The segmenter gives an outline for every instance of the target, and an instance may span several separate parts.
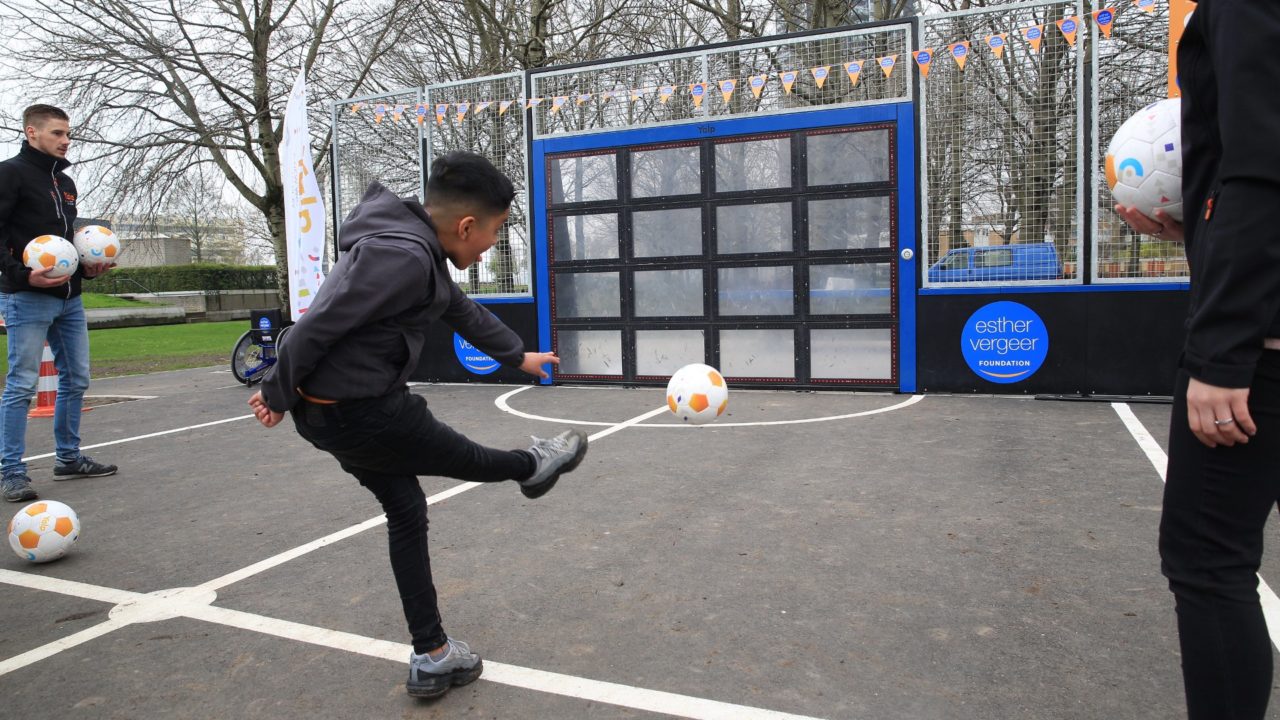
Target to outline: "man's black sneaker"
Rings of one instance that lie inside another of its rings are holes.
[[[429,654],[410,653],[410,675],[405,687],[411,697],[432,698],[442,695],[455,686],[465,685],[479,678],[483,670],[483,664],[479,655],[471,652],[466,644],[447,637],[448,653],[439,660],[432,660]]]
[[[70,463],[55,462],[54,471],[54,481],[107,476],[117,473],[117,466],[95,462],[87,456],[81,455],[77,460]]]
[[[4,477],[0,484],[3,490],[3,496],[6,501],[13,502],[20,502],[38,499],[38,495],[30,484],[30,480],[25,474],[15,473]]]
[[[536,460],[536,469],[529,478],[519,481],[521,491],[527,498],[534,499],[546,494],[556,483],[560,475],[576,468],[586,454],[588,443],[587,435],[582,430],[572,429],[548,439],[532,438],[534,442],[529,450]]]

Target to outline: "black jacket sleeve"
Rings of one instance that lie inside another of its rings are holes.
[[[1197,21],[1202,24],[1217,86],[1217,97],[1199,100],[1208,103],[1216,102],[1222,152],[1211,216],[1199,219],[1192,252],[1198,263],[1183,364],[1192,376],[1213,386],[1249,387],[1265,336],[1280,311],[1280,143],[1276,139],[1276,128],[1280,128],[1280,56],[1280,3],[1245,0],[1212,0],[1199,6]]]
[[[441,319],[473,345],[508,367],[519,367],[523,361],[524,347],[521,338],[484,307],[470,298],[456,283],[450,280],[450,302]]]
[[[19,184],[21,180],[18,173],[12,170],[8,164],[0,164],[0,238],[8,238],[12,235],[11,228],[12,219],[19,197]],[[16,254],[22,251],[7,245],[0,249],[0,272],[13,280],[14,285],[28,285],[31,271],[23,262],[21,256]]]

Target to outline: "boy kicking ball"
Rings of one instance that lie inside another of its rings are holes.
[[[262,425],[273,428],[288,411],[300,436],[331,455],[377,498],[386,513],[391,564],[413,643],[407,692],[415,697],[434,697],[479,678],[483,661],[466,644],[447,636],[442,627],[428,554],[426,500],[416,476],[433,475],[477,482],[517,480],[524,496],[536,499],[552,489],[561,475],[576,468],[587,451],[587,437],[574,428],[549,439],[536,439],[528,450],[503,451],[481,446],[434,418],[423,398],[408,391],[407,380],[418,364],[428,324],[439,319],[503,364],[546,379],[542,365],[560,363],[553,353],[525,353],[520,337],[465,294],[449,277],[446,259],[459,269],[467,269],[495,244],[515,193],[511,181],[479,154],[454,152],[433,162],[424,205],[398,197],[374,182],[342,227],[340,249],[344,251],[308,310],[291,329],[273,367],[249,403]]]

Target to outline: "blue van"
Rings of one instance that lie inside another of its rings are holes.
[[[1054,280],[1063,278],[1063,268],[1054,243],[1050,241],[1045,242],[982,247],[964,247],[952,249],[929,268],[927,278],[930,283],[1036,280]]]

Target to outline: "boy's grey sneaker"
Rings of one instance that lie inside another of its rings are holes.
[[[112,475],[117,472],[117,466],[109,464],[104,464],[96,462],[87,456],[81,455],[76,461],[69,463],[56,462],[54,469],[54,481],[82,478],[99,477]]]
[[[410,696],[422,698],[433,698],[444,694],[453,687],[467,684],[477,679],[483,671],[483,664],[479,655],[471,652],[466,644],[447,637],[448,651],[445,657],[438,661],[432,660],[429,654],[410,653],[410,675],[405,687]]]
[[[38,499],[38,495],[30,484],[30,479],[24,474],[16,473],[4,477],[2,481],[3,496],[6,501],[13,502],[20,502]]]
[[[534,499],[546,494],[556,483],[560,475],[576,468],[586,454],[588,443],[586,434],[582,430],[572,429],[548,439],[532,438],[534,442],[529,450],[536,460],[536,469],[529,478],[519,481],[521,491],[527,498]]]

